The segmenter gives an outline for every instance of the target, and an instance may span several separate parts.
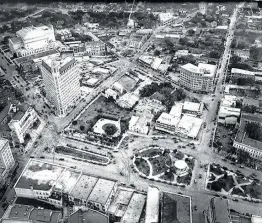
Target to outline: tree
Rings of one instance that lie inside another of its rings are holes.
[[[241,60],[242,59],[238,56],[234,55],[231,57],[231,63],[239,63]]]
[[[188,38],[184,37],[179,39],[179,44],[184,45],[186,45],[188,42],[189,41]]]
[[[189,36],[193,36],[195,33],[196,32],[192,29],[190,29],[189,31],[188,29],[188,34]]]
[[[219,182],[217,181],[215,181],[211,183],[211,190],[217,191],[221,191],[221,187],[222,188]]]
[[[244,105],[246,106],[242,106],[241,110],[245,112],[254,114],[255,113],[257,109],[256,106],[252,105]]]
[[[209,54],[210,57],[213,58],[219,59],[220,57],[220,52],[219,52],[216,50],[212,50]]]
[[[259,123],[251,122],[249,123],[247,123],[245,127],[245,130],[248,135],[251,139],[258,140],[260,140],[262,135],[262,131],[261,126]]]
[[[245,163],[249,161],[250,159],[250,154],[246,151],[242,150],[238,150],[238,154],[237,155],[239,163]]]
[[[175,92],[176,92],[176,96],[178,101],[180,101],[186,98],[186,94],[182,88],[177,88]]]
[[[75,119],[72,123],[72,125],[75,125],[73,126],[77,125],[77,121]]]
[[[261,54],[262,48],[257,48],[254,46],[255,47],[251,47],[250,50],[250,57],[254,59],[255,60],[259,60],[261,58]]]
[[[154,56],[159,56],[161,52],[159,50],[155,50],[154,52]]]
[[[85,129],[85,128],[82,124],[80,127],[81,132],[82,131],[86,130]]]
[[[114,135],[116,133],[117,129],[117,127],[115,125],[111,124],[107,124],[103,126],[103,128],[106,134],[112,136],[110,135]]]

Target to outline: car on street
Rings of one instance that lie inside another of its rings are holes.
[[[231,199],[236,202],[240,201],[239,200],[235,198]]]
[[[59,158],[59,161],[64,161],[66,159],[63,158]]]
[[[202,177],[202,174],[199,174],[199,179],[203,178]]]
[[[240,168],[244,168],[244,166],[242,165],[240,165]]]
[[[35,157],[31,155],[30,158],[35,158]]]
[[[194,210],[198,210],[197,206],[195,204],[194,206]]]
[[[124,173],[122,172],[119,173],[121,174],[119,175],[124,176]]]
[[[196,178],[194,181],[195,185],[197,182]]]
[[[223,198],[226,199],[227,199],[227,196],[224,195]]]
[[[45,157],[46,156],[41,156],[38,158],[44,159]]]

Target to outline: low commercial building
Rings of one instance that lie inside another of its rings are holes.
[[[250,78],[254,80],[255,80],[255,73],[251,71],[241,69],[233,68],[231,70],[231,75],[229,76],[236,78]]]
[[[148,186],[147,201],[146,206],[146,210],[145,223],[155,223],[159,222],[159,218],[160,196],[160,192],[157,188],[149,187]]]
[[[164,113],[161,114],[160,117],[156,120],[155,129],[158,130],[170,133],[171,134],[175,134],[176,128],[180,120],[180,117],[175,117],[172,115],[164,112]]]
[[[148,134],[148,133],[150,129],[151,123],[153,119],[154,115],[148,110],[146,110],[141,113],[139,114],[141,115],[132,116],[131,120],[129,122],[129,130],[133,132],[136,132],[142,134]]]
[[[200,63],[196,66],[192,64],[188,63],[188,64],[181,66],[180,69],[179,81],[180,85],[186,88],[195,92],[198,92],[209,93],[213,91],[213,83],[215,75],[216,69],[217,68],[215,65]]]
[[[177,17],[174,16],[173,13],[159,13],[159,17],[161,25],[165,26],[168,25],[173,25],[171,24],[176,23]]]
[[[197,138],[201,128],[203,121],[202,119],[191,116],[193,115],[184,114],[179,123],[176,129],[176,133],[177,135],[182,137],[195,139]]]
[[[6,213],[2,220],[2,222],[23,223],[41,223],[43,222],[48,223],[61,222],[62,220],[62,215],[61,211],[55,210],[51,210],[47,209],[37,208],[31,205],[29,205],[15,204],[10,207],[9,212]]]
[[[180,102],[176,102],[172,107],[169,113],[171,115],[174,117],[176,117],[180,118],[182,114],[183,107],[183,103]]]
[[[172,193],[163,192],[162,198],[161,211],[161,223],[179,222],[182,223],[192,223],[191,199],[190,197]]]
[[[112,199],[112,198],[116,192],[117,187],[117,183],[114,181],[103,179],[99,178],[95,186],[90,194],[88,198],[88,202],[87,206],[88,206],[94,209],[102,211],[107,211],[109,205]]]
[[[234,140],[233,145],[236,149],[240,149],[245,151],[249,153],[251,157],[255,158],[256,159],[261,159],[262,157],[262,141],[257,140],[250,138],[246,131],[246,124],[249,123],[260,123],[258,124],[262,125],[262,116],[258,115],[249,114],[247,113],[242,113],[240,121],[240,125],[238,129],[238,131]]]
[[[236,124],[238,119],[240,116],[241,109],[239,108],[235,108],[224,106],[220,106],[220,108],[218,114],[218,123],[224,124],[227,125],[234,125]]]
[[[69,194],[69,200],[74,202],[77,205],[82,206],[80,205],[87,206],[87,201],[89,196],[96,184],[98,180],[98,178],[84,174],[80,176],[73,189]]]
[[[0,139],[0,183],[1,183],[9,172],[14,166],[15,164],[15,160],[14,160],[8,140],[1,138]]]
[[[131,199],[135,192],[134,189],[123,187],[119,186],[113,200],[108,208],[108,213],[112,216],[114,216],[116,222],[120,222],[126,211],[129,203]]]
[[[105,97],[107,98],[112,97],[115,101],[117,99],[118,95],[118,93],[112,89],[108,88],[110,89],[106,89],[105,92]]]
[[[216,223],[214,222],[225,223],[229,223],[231,222],[230,213],[228,202],[228,200],[226,199],[222,199],[214,197],[210,199],[210,202],[207,211],[206,216],[209,222]]]
[[[240,49],[235,49],[234,52],[235,55],[241,58],[242,61],[245,61],[249,59],[250,57],[250,53],[249,49],[242,49],[244,50]]]
[[[16,183],[14,187],[17,196],[43,200],[52,204],[58,207],[62,207],[62,195],[68,196],[69,200],[80,206],[86,206],[90,208],[105,212],[107,209],[116,190],[117,182],[105,179],[90,176],[82,174],[80,171],[76,171],[69,168],[51,163],[43,162],[35,160],[29,160],[29,161]]]
[[[197,116],[201,116],[203,112],[204,104],[205,103],[200,102],[202,103],[197,103],[193,102],[185,101],[183,105],[183,107],[182,112],[185,113],[191,114]]]
[[[128,205],[124,215],[121,221],[121,223],[139,223],[142,212],[145,205],[146,199],[146,195],[145,195],[138,193],[134,193]]]
[[[224,96],[221,101],[221,105],[220,103],[221,106],[232,107],[232,108],[236,107],[236,102],[237,104],[238,98],[236,96],[232,95],[224,95]]]
[[[19,106],[20,110],[17,111],[10,122],[8,124],[13,133],[13,136],[18,139],[19,143],[24,143],[24,138],[26,134],[26,133],[30,133],[30,129],[33,125],[33,124],[38,118],[38,116],[35,110],[27,104],[22,105],[24,106]]]
[[[100,212],[90,209],[86,210],[88,211],[84,211],[80,209],[78,210],[69,216],[68,221],[68,223],[109,223],[109,219],[107,215],[103,214]]]

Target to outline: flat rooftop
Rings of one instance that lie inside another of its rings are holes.
[[[213,198],[212,204],[213,206],[213,212],[216,217],[217,221],[217,222],[222,223],[226,223],[230,222],[228,206],[228,201],[224,199],[217,198]]]
[[[203,75],[205,77],[214,77],[216,69],[216,65],[207,64],[201,63],[198,64],[198,66],[196,66],[190,63],[186,64],[180,67],[182,68],[189,71],[193,73],[199,73]]]
[[[123,216],[125,212],[125,208],[122,208],[125,206],[126,208],[129,203],[134,192],[134,190],[127,188],[118,188],[118,189],[115,195],[113,200],[110,205],[108,209],[108,212],[115,215],[116,216],[122,217]],[[121,205],[121,209],[120,207]]]
[[[88,200],[99,203],[104,204],[107,202],[108,198],[110,195],[116,183],[115,181],[114,181],[103,179],[100,178],[97,182],[88,199]]]
[[[87,200],[96,183],[98,180],[98,178],[86,175],[81,175],[73,189],[71,190],[70,195],[71,196],[75,198],[83,200]]]
[[[142,194],[136,193],[134,193],[132,197],[125,213],[122,219],[122,222],[125,223],[138,223],[140,219],[141,215],[145,205],[146,200],[146,196]]]
[[[56,183],[55,188],[56,190],[63,191],[65,193],[69,193],[74,187],[81,174],[81,172],[78,172],[72,171],[69,169],[65,169],[64,171]]]
[[[192,222],[191,209],[190,210],[191,205],[190,204],[191,202],[189,197],[181,196],[181,195],[163,192],[161,216],[162,216],[161,222],[164,223],[169,223],[173,222],[180,223],[190,223]]]
[[[24,220],[30,220],[34,222],[42,222],[57,223],[60,218],[61,220],[61,212],[59,211],[52,211],[54,210],[36,208],[30,205],[25,205],[15,204],[11,209],[9,216],[10,219],[15,220],[23,221]]]
[[[8,143],[8,140],[3,138],[0,138],[0,151],[1,151],[5,144]]]
[[[34,190],[47,190],[51,189],[64,170],[65,168],[61,166],[56,165],[43,162],[34,160],[29,160],[28,164],[27,165],[23,171],[20,177],[15,185],[15,188],[19,188],[30,189],[32,186]]]
[[[84,211],[79,210],[71,215],[69,218],[69,222],[74,223],[108,223],[109,221],[109,217],[101,213],[94,210],[88,209],[90,210],[82,212]]]
[[[186,110],[197,112],[200,111],[201,107],[201,103],[200,103],[185,101],[184,104],[183,109]]]
[[[232,68],[231,71],[231,73],[234,73],[246,75],[254,76],[256,74],[254,72],[246,70],[236,68]]]

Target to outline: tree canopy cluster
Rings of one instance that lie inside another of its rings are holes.
[[[250,122],[251,123],[247,123],[245,127],[245,130],[248,135],[251,139],[262,141],[262,128],[260,123]]]
[[[149,97],[155,93],[158,92],[163,95],[165,99],[161,102],[167,107],[168,111],[173,106],[175,101],[179,101],[185,98],[186,96],[186,94],[183,89],[179,88],[178,87],[175,91],[173,88],[170,82],[166,82],[158,84],[159,83],[153,82],[149,85],[144,86],[144,88],[140,90],[140,96],[143,97]]]

